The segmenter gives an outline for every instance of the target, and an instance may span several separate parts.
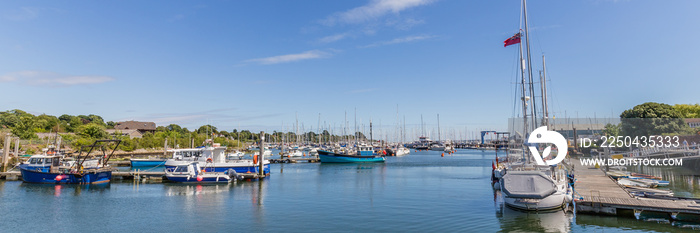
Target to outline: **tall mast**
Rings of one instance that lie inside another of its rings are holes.
[[[355,107],[354,120],[354,129],[355,145],[359,144],[358,143],[357,139],[358,135],[357,120],[356,108]]]
[[[527,107],[529,99],[528,98],[526,89],[525,72],[525,61],[523,55],[522,43],[519,43],[520,56],[521,76],[521,91],[522,95],[521,97],[523,120],[523,129],[522,136],[524,141],[526,139],[525,138],[529,131],[528,130],[528,122],[527,118],[528,114],[528,110]]]
[[[440,121],[439,114],[437,114],[438,126],[438,143],[442,142],[441,141],[441,137],[440,126]]]
[[[425,135],[425,133],[423,123],[423,117],[421,113],[421,136],[424,137]]]
[[[542,71],[542,75],[541,86],[542,90],[543,108],[543,124],[547,126],[549,129],[549,125],[548,102],[547,95],[546,76],[545,56],[543,54],[542,56],[542,60],[543,64]]]
[[[533,96],[530,96],[531,108],[531,116],[533,124],[533,129],[537,127],[536,118],[536,113],[535,109],[536,109],[534,94],[533,77],[532,73],[531,56],[529,38],[529,28],[527,18],[527,13],[526,0],[523,0],[523,12],[525,28],[526,46],[528,68],[528,73],[530,93]]]
[[[320,146],[321,142],[321,136],[320,136],[322,133],[320,125],[321,113],[319,113],[319,115],[317,127],[317,134],[319,146]]]

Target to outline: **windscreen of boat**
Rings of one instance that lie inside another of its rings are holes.
[[[188,171],[187,166],[177,166],[174,172],[186,172]]]

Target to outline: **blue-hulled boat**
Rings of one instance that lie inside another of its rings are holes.
[[[76,161],[65,160],[61,156],[44,154],[31,156],[29,160],[19,166],[22,176],[23,182],[34,183],[71,184],[93,184],[106,183],[110,182],[112,175],[112,169],[107,163],[111,157],[114,151],[114,149],[108,157],[103,149],[103,155],[96,158],[88,157],[94,148],[104,148],[105,143],[116,142],[115,149],[119,146],[120,140],[97,140],[93,145],[81,147],[81,152],[77,157]],[[84,147],[89,149],[85,156],[81,156]],[[49,152],[48,154],[54,154]]]
[[[196,162],[207,172],[226,172],[231,169],[238,173],[259,173],[258,163],[257,159],[239,159],[227,160],[226,147],[218,145],[214,143],[206,144],[208,145],[199,148],[181,149],[176,149],[172,150],[173,156],[165,162],[165,170],[170,172],[174,170],[177,166],[190,164],[192,162]],[[264,160],[263,165],[265,175],[270,173],[270,164],[269,160]]]
[[[131,167],[153,167],[164,166],[167,159],[130,159],[130,163]]]
[[[385,157],[382,155],[376,155],[370,146],[360,146],[358,151],[353,154],[345,154],[322,150],[318,150],[319,159],[320,159],[322,163],[353,163],[376,162],[385,162]]]
[[[172,171],[166,171],[165,175],[168,180],[172,182],[183,183],[228,183],[236,180],[241,178],[232,168],[226,172],[204,172],[197,162],[191,162],[188,164],[179,165]]]

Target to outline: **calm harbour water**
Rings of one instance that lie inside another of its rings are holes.
[[[547,232],[647,232],[652,231],[665,232],[688,230],[677,224],[655,220],[639,220],[621,217],[603,217],[560,212],[544,213],[525,213],[502,207],[498,193],[492,190],[490,181],[491,165],[495,152],[460,150],[453,155],[440,156],[440,152],[414,152],[404,157],[389,157],[384,164],[272,164],[272,175],[261,182],[243,181],[226,185],[183,185],[163,183],[136,183],[132,181],[117,181],[104,185],[49,185],[29,184],[18,181],[0,181],[0,232],[89,232],[166,232],[232,232],[252,231],[259,232],[396,232],[400,231],[421,232],[494,232],[498,231]],[[697,185],[698,180],[692,175],[677,178]],[[698,190],[693,185],[684,196],[696,196]],[[676,184],[680,189],[688,185]]]

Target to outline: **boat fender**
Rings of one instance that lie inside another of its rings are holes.
[[[258,162],[258,155],[254,155],[253,162],[255,164],[259,163]]]
[[[203,177],[201,176],[197,176],[196,180],[199,182],[201,182],[203,179]]]

